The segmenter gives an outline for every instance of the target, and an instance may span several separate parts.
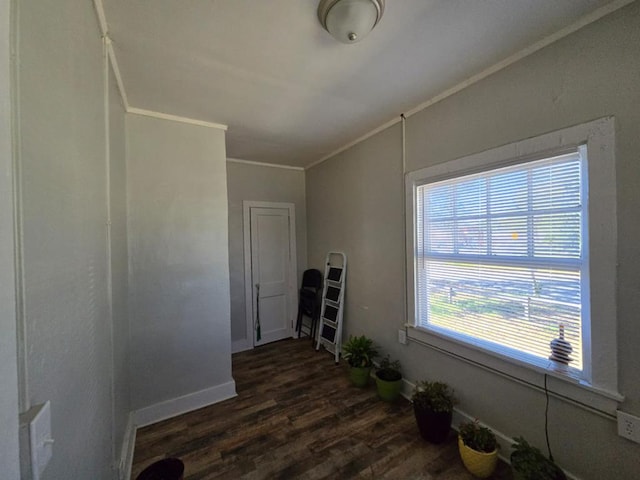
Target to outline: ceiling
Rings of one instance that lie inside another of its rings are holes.
[[[318,0],[103,0],[111,37],[130,106],[200,120],[228,125],[227,155],[236,159],[306,167],[412,108],[562,28],[609,2],[604,0],[388,0],[381,22],[364,41],[351,45],[340,44],[321,28],[316,15]]]

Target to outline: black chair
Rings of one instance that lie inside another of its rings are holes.
[[[317,326],[320,313],[320,299],[322,284],[322,275],[320,271],[316,269],[311,269],[304,271],[303,276],[302,285],[299,291],[299,298],[298,313],[296,325],[296,331],[300,337],[303,326],[303,316],[308,316],[311,320],[308,333],[313,341],[315,338]]]

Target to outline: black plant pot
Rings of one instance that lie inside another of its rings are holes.
[[[420,407],[414,404],[414,412],[417,424],[422,438],[432,443],[437,444],[443,443],[447,438],[451,429],[452,417],[452,412],[434,412],[431,410]]]

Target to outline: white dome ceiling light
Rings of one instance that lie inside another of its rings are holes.
[[[318,6],[318,17],[321,24],[334,38],[343,43],[348,44],[356,43],[361,40],[375,27],[382,17],[385,4],[384,0],[321,0]]]

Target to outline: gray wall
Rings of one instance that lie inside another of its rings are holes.
[[[109,319],[107,271],[105,125],[102,42],[92,2],[23,0],[19,2],[19,104],[24,263],[24,293],[28,356],[28,401],[32,405],[51,400],[52,432],[55,441],[54,454],[43,479],[80,478],[102,479],[112,478],[111,328]]]
[[[401,146],[401,127],[397,125],[357,145],[344,154],[307,171],[308,233],[309,267],[322,270],[326,253],[332,250],[345,251],[348,262],[345,296],[345,334],[364,334],[387,338],[387,343],[397,337],[397,329],[404,323],[402,318],[404,294],[402,289],[404,256],[402,247],[404,240]]]
[[[129,376],[130,358],[128,295],[127,203],[125,129],[125,112],[113,73],[110,68],[108,80],[109,109],[110,201],[111,225],[110,237],[111,259],[112,305],[113,373],[114,407],[114,452],[116,456],[120,455],[130,412],[130,380]]]
[[[128,171],[129,212],[131,352],[132,408],[138,409],[189,394],[231,381],[228,233],[225,140],[224,131],[135,115],[127,114]]]
[[[609,115],[616,116],[618,240],[618,342],[619,388],[626,398],[621,408],[640,416],[640,357],[636,351],[640,340],[637,313],[640,309],[640,284],[638,280],[640,229],[637,207],[640,203],[640,135],[640,2],[636,2],[407,119],[407,171],[411,171],[540,134]],[[307,183],[309,267],[320,266],[327,247],[341,248],[350,253],[345,321],[347,333],[365,333],[402,361],[407,379],[442,379],[452,384],[460,396],[460,409],[480,419],[509,436],[523,435],[541,448],[544,444],[544,395],[411,342],[406,348],[397,343],[397,329],[402,327],[403,296],[402,281],[403,242],[401,169],[399,152],[400,130],[396,125],[307,172]],[[640,446],[617,436],[615,422],[552,398],[550,406],[550,438],[556,461],[583,479],[637,478]],[[387,277],[383,285],[379,285],[381,277]]]
[[[247,339],[245,309],[243,222],[243,200],[294,203],[296,216],[296,235],[298,286],[301,282],[302,274],[306,268],[307,251],[306,244],[305,172],[301,170],[285,169],[233,162],[227,162],[227,179],[229,214],[229,258],[231,301],[231,337],[233,342],[241,342]],[[248,340],[252,342],[251,335]]]
[[[0,333],[0,409],[0,464],[2,468],[2,476],[8,480],[17,480],[19,476],[18,437],[18,402],[16,352],[15,292],[14,283],[14,242],[12,168],[11,128],[10,105],[10,1],[0,0],[0,66]]]

